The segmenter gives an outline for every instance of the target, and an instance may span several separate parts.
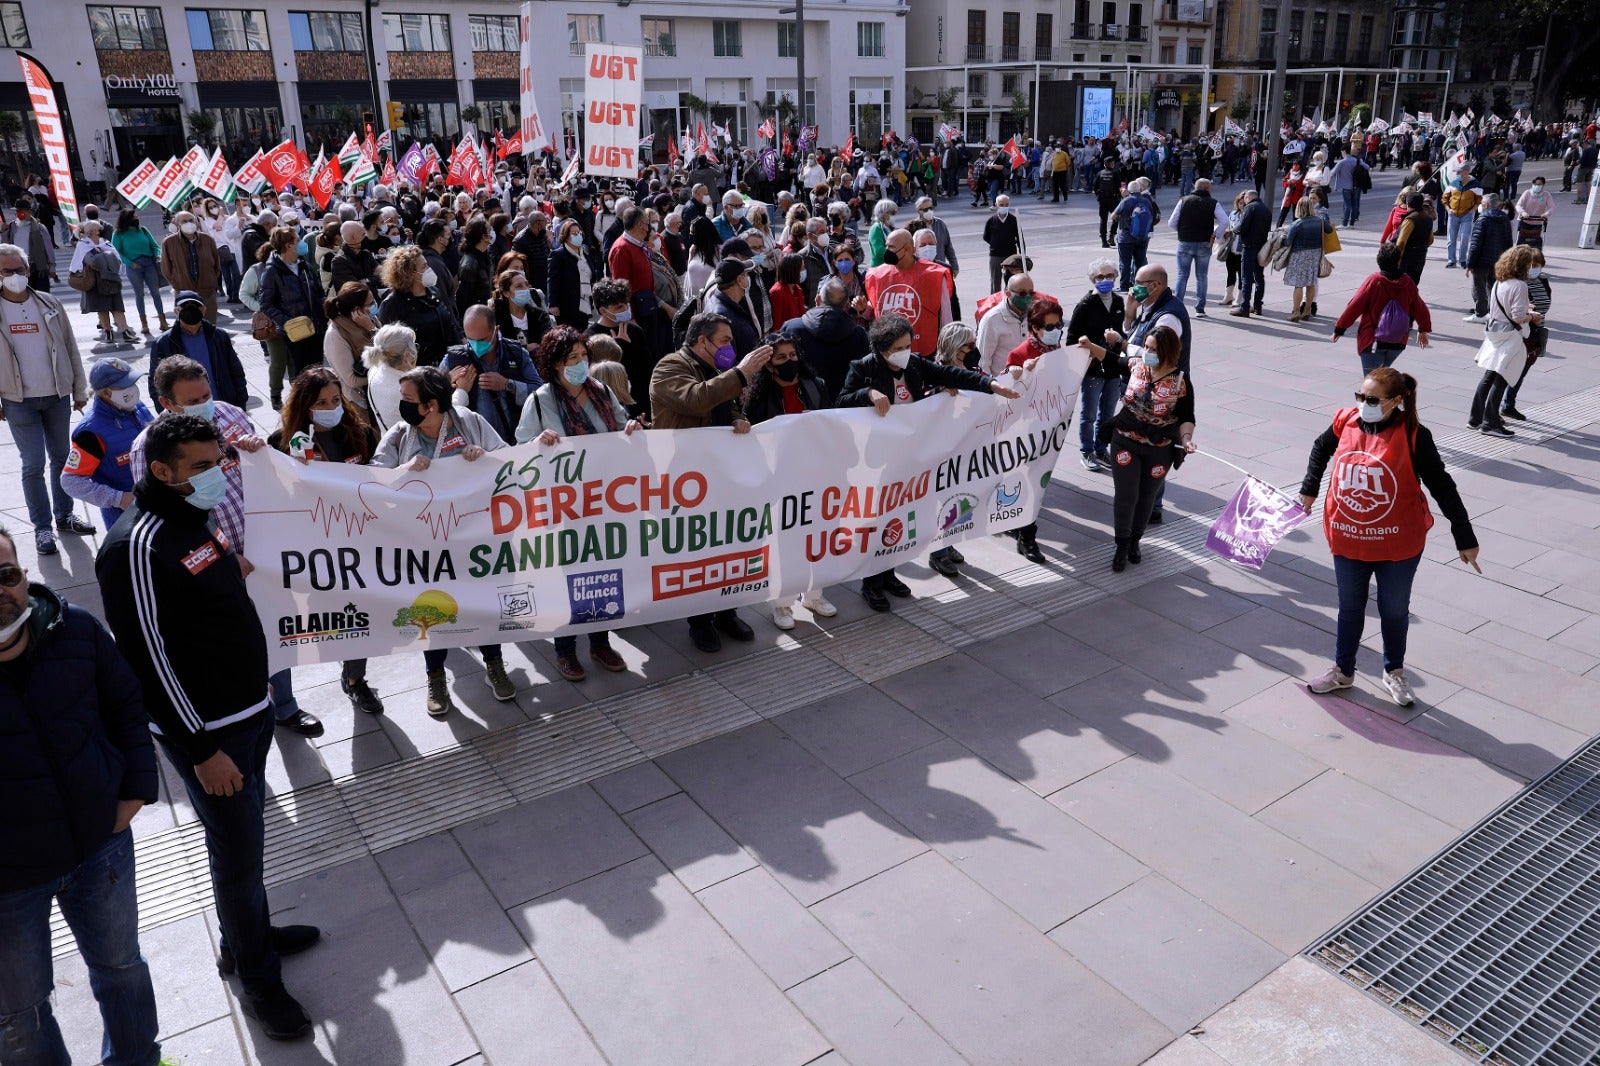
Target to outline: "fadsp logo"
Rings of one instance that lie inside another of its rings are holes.
[[[315,612],[299,615],[281,616],[278,621],[280,647],[321,643],[367,636],[370,632],[369,615],[352,602],[347,602],[340,610]]]
[[[1353,451],[1341,455],[1335,462],[1331,480],[1331,488],[1336,508],[1351,521],[1362,524],[1373,524],[1385,518],[1394,505],[1395,478],[1389,468],[1376,456],[1364,451]]]
[[[584,624],[621,617],[626,611],[622,570],[618,569],[603,570],[567,575],[571,616],[571,624]]]
[[[970,529],[974,520],[977,499],[970,494],[958,493],[941,500],[938,527],[938,536],[942,537]]]
[[[1002,482],[996,486],[995,501],[996,507],[1002,509],[1014,506],[1020,497],[1021,491],[1021,482],[1019,481],[1009,487]]]
[[[745,592],[744,585],[759,587],[767,582],[769,575],[768,564],[769,546],[764,545],[758,549],[737,551],[690,562],[659,565],[652,568],[653,598],[657,601],[717,589],[734,589]]]
[[[915,324],[921,314],[921,304],[920,297],[914,287],[904,284],[892,284],[880,293],[881,307],[877,314],[899,314]]]

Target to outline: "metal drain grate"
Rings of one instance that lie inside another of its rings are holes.
[[[1600,749],[1600,737],[1522,791],[1446,849],[1307,951],[1307,955],[1479,1062],[1500,1066],[1588,1066],[1600,1057]]]

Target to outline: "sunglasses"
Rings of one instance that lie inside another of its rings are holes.
[[[14,587],[23,581],[26,571],[19,566],[12,564],[0,565],[0,586],[9,588]]]
[[[1354,395],[1355,400],[1359,403],[1366,403],[1368,402],[1380,404],[1386,402],[1390,398],[1378,396],[1369,396],[1358,391]]]

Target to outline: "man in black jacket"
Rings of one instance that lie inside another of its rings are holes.
[[[336,295],[344,284],[351,282],[366,283],[375,296],[379,289],[377,275],[378,261],[376,256],[364,247],[367,237],[367,231],[359,221],[344,221],[340,227],[341,246],[332,258],[330,270],[331,280],[330,295]]]
[[[1103,248],[1112,248],[1112,221],[1115,217],[1114,213],[1122,198],[1121,183],[1116,166],[1107,164],[1100,172],[1095,189],[1096,196],[1099,207],[1101,244]]]
[[[848,311],[849,291],[841,279],[831,276],[824,280],[818,291],[817,304],[803,315],[782,324],[782,331],[796,338],[801,358],[822,380],[830,403],[838,396],[852,363],[871,354],[867,334]]]
[[[148,473],[134,486],[135,501],[102,544],[96,565],[108,622],[141,685],[152,726],[204,827],[222,943],[219,971],[240,973],[243,1008],[272,1039],[292,1039],[310,1034],[311,1020],[282,984],[280,957],[309,948],[321,934],[312,926],[271,927],[263,876],[265,769],[273,731],[265,635],[246,588],[241,560],[209,514],[226,492],[222,439],[213,423],[191,414],[169,414],[150,424],[143,443]]]
[[[884,417],[895,403],[914,403],[929,394],[930,387],[986,392],[1015,400],[1019,394],[998,379],[960,367],[943,365],[912,353],[913,328],[909,320],[891,312],[877,317],[868,336],[872,354],[851,363],[846,380],[836,402],[836,407],[872,406]],[[891,608],[885,593],[908,599],[912,591],[890,568],[862,579],[861,593],[874,611],[887,612]]]
[[[1264,271],[1258,260],[1258,255],[1269,239],[1271,228],[1270,210],[1262,200],[1258,191],[1247,190],[1236,238],[1241,246],[1241,284],[1239,305],[1229,315],[1246,319],[1252,313],[1261,315],[1264,297]]]
[[[548,233],[548,219],[541,210],[535,209],[529,216],[526,224],[517,234],[512,243],[512,250],[522,255],[526,263],[526,276],[531,288],[541,293],[546,290],[548,278],[548,264],[551,248]]]
[[[105,1024],[106,1061],[153,1064],[160,1056],[156,1002],[148,968],[140,952],[131,821],[141,806],[158,800],[156,761],[136,679],[109,635],[96,619],[43,585],[28,583],[9,533],[0,528],[0,737],[0,809],[5,810],[4,847],[0,849],[0,1011],[6,1062],[67,1062],[69,1056],[50,1006],[53,987],[50,911],[53,899],[71,927]]]
[[[204,318],[204,301],[193,290],[176,293],[175,302],[176,321],[169,330],[159,335],[153,343],[147,378],[147,396],[159,397],[155,383],[156,369],[171,356],[188,356],[205,368],[213,398],[245,410],[248,405],[248,387],[245,373],[229,333]]]
[[[1490,294],[1495,282],[1495,267],[1499,257],[1515,243],[1511,218],[1504,209],[1502,198],[1493,192],[1484,198],[1485,209],[1473,224],[1466,254],[1463,264],[1471,280],[1474,305],[1473,312],[1464,317],[1465,321],[1477,324],[1487,323],[1490,311]]]

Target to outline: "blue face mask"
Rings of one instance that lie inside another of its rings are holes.
[[[583,385],[587,381],[589,373],[589,366],[586,361],[566,366],[562,371],[565,381],[574,387]]]
[[[1095,281],[1094,286],[1097,292],[1101,294],[1109,294],[1114,291],[1115,285],[1115,281],[1110,279],[1103,279]]]
[[[847,260],[841,260],[836,263],[836,270],[842,276],[847,276],[853,272],[854,266],[854,262]]]
[[[214,400],[209,399],[199,404],[185,406],[181,409],[184,414],[197,416],[209,422],[214,420],[215,412]]]
[[[1148,368],[1157,368],[1160,364],[1160,357],[1157,352],[1149,348],[1144,348],[1142,354],[1142,364]]]
[[[633,315],[631,308],[626,308],[614,314],[615,321],[619,324],[631,322]]]
[[[296,248],[298,256],[304,257],[309,254],[310,249],[307,241],[303,239],[298,241]]]
[[[516,290],[512,295],[512,301],[515,305],[524,307],[531,306],[533,299],[532,289]]]
[[[803,269],[800,274],[799,278],[799,282],[803,284],[807,281],[808,277],[808,272]]]
[[[491,337],[490,339],[468,339],[468,343],[471,349],[476,356],[481,357],[485,356],[494,348],[494,341]]]
[[[764,267],[766,261],[766,257],[764,253],[755,253],[752,258],[751,262],[753,267],[758,268]]]
[[[192,505],[203,511],[210,511],[223,501],[227,491],[226,474],[220,465],[193,475],[187,483],[193,491],[185,499]]]

